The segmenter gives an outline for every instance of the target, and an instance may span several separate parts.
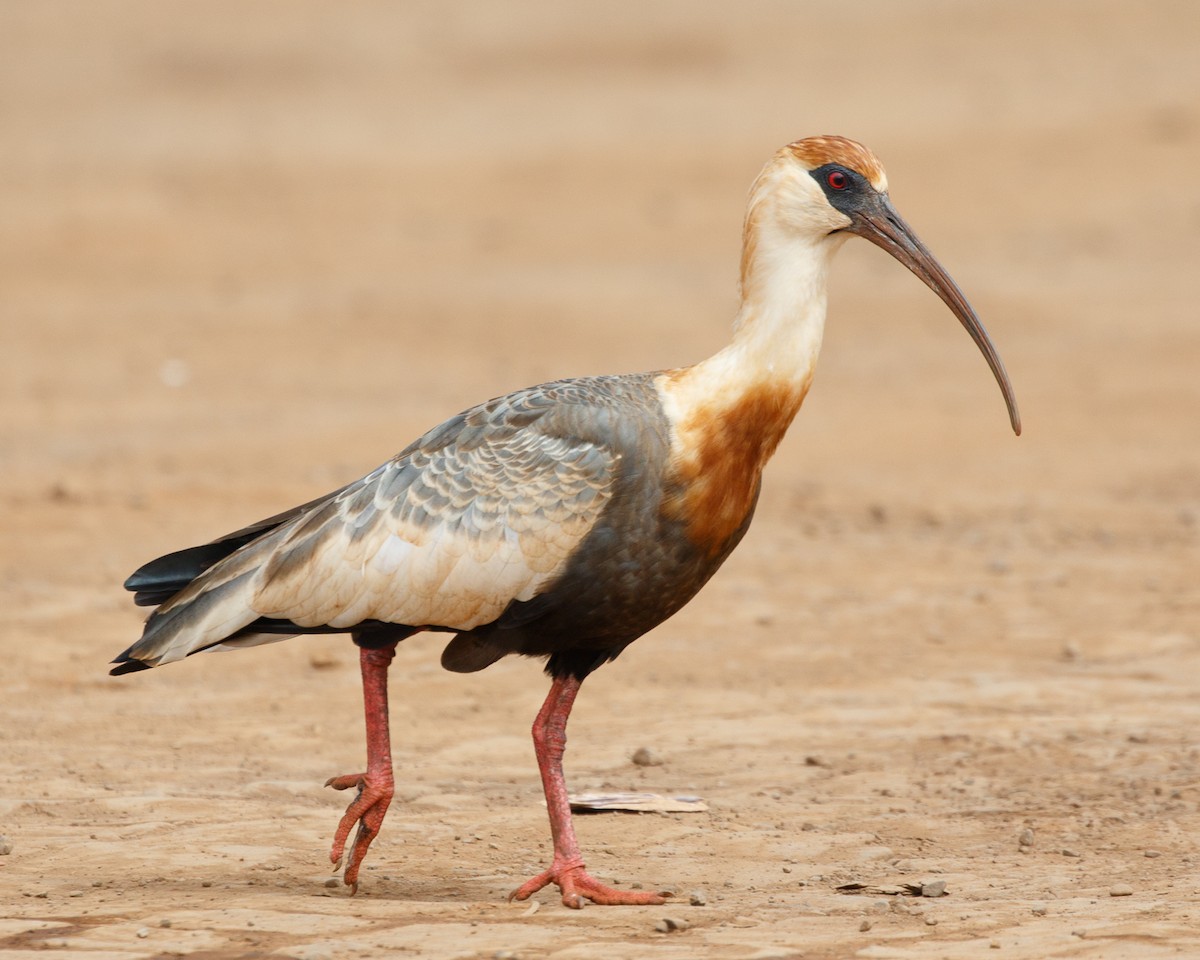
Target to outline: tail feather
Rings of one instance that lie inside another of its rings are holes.
[[[315,506],[337,495],[334,493],[263,520],[226,535],[213,542],[176,551],[145,563],[124,581],[124,588],[135,593],[134,602],[140,606],[158,606],[183,590],[209,569],[253,541],[279,527]]]
[[[256,567],[248,565],[231,576],[205,576],[195,581],[182,592],[160,607],[148,618],[141,638],[114,660],[119,666],[113,672],[129,672],[140,668],[127,666],[131,660],[148,667],[174,661],[220,643],[240,631],[259,617],[250,604]]]
[[[292,522],[340,495],[340,490],[205,544],[177,551],[148,562],[132,574],[124,583],[138,605],[157,607],[147,619],[141,638],[114,659],[110,675],[123,675],[177,660],[204,650],[237,648],[279,641],[298,634],[352,632],[365,647],[380,642],[394,643],[421,630],[446,628],[398,625],[368,619],[351,626],[300,625],[287,620],[260,616],[251,605],[265,567],[280,540],[292,533]]]
[[[131,659],[123,653],[113,660],[112,662],[117,665],[110,670],[110,675],[117,676],[139,671],[151,669],[151,665],[144,663],[140,661]]]
[[[134,602],[140,606],[158,606],[180,592],[211,567],[243,546],[244,542],[237,540],[225,540],[177,551],[156,559],[146,564],[133,573],[124,583],[124,588],[135,593]]]

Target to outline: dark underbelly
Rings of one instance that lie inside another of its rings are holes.
[[[473,633],[501,652],[550,657],[548,670],[555,675],[571,673],[581,676],[617,655],[632,642],[679,611],[705,585],[744,536],[753,516],[753,502],[742,523],[716,551],[699,547],[688,539],[682,523],[661,518],[650,535],[620,537],[616,530],[600,530],[595,541],[585,544],[564,574],[547,591],[529,601],[511,605],[496,623]]]

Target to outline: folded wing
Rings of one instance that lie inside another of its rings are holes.
[[[569,557],[596,523],[612,495],[617,456],[605,443],[553,428],[561,398],[546,386],[499,399],[453,418],[356,483],[305,507],[212,565],[164,603],[149,617],[142,638],[117,659],[131,669],[173,661],[208,647],[259,643],[302,632],[352,631],[357,625],[393,624],[417,629],[470,630],[497,619],[511,602],[532,599],[561,573]]]

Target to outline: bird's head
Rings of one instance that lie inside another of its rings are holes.
[[[862,236],[888,252],[928,285],[951,309],[981,350],[1001,389],[1015,434],[1021,434],[1020,419],[1011,383],[991,339],[958,286],[894,208],[889,196],[886,173],[878,159],[864,145],[839,136],[819,136],[796,141],[781,149],[763,171],[753,190],[747,218],[747,237],[761,228],[793,239],[809,247],[831,251],[850,235]],[[747,258],[754,256],[753,243],[747,243]],[[748,269],[743,261],[743,283]]]

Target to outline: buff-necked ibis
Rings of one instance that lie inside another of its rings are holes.
[[[881,164],[864,146],[842,137],[824,136],[796,141],[777,152],[753,184],[744,226],[739,309],[730,345],[696,365],[655,372],[561,380],[517,391],[466,410],[434,428],[371,473],[340,490],[216,540],[151,561],[126,581],[137,603],[154,607],[140,639],[117,657],[114,675],[150,668],[203,651],[255,645],[305,633],[347,632],[360,649],[367,732],[366,772],[331,778],[329,786],[358,791],[336,830],[330,859],[340,863],[352,827],[359,827],[345,863],[344,882],[352,887],[393,795],[386,689],[388,668],[398,642],[422,630],[452,633],[440,660],[449,671],[479,671],[509,653],[544,658],[552,687],[533,725],[533,738],[554,837],[550,867],[513,892],[520,900],[555,882],[566,905],[661,903],[661,894],[616,890],[589,877],[573,828],[562,768],[567,718],[583,679],[688,602],[728,557],[750,526],[763,470],[809,390],[823,334],[827,276],[832,256],[852,233],[867,238],[904,264],[943,299],[980,347],[1002,391],[1014,432],[1021,431],[1013,390],[992,342],[956,284],[895,211]]]

